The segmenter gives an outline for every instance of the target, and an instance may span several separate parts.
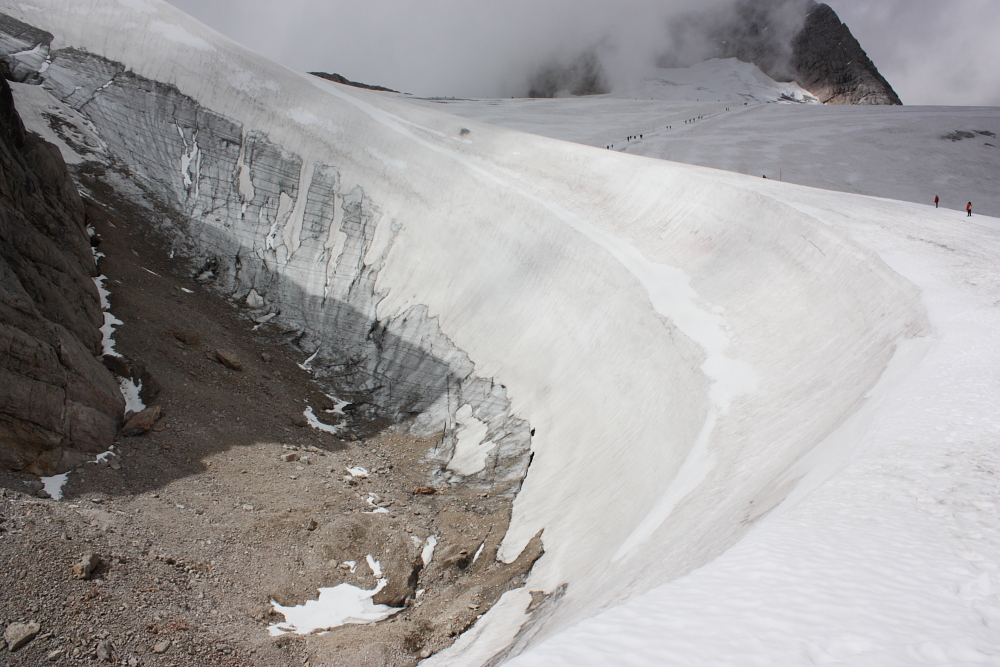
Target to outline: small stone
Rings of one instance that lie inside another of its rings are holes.
[[[126,424],[122,431],[122,435],[128,437],[140,435],[149,431],[160,417],[162,412],[161,407],[157,405],[149,407],[132,417]]]
[[[47,655],[47,659],[51,662],[55,662],[64,655],[65,651],[64,649],[55,649],[57,650],[50,651]]]
[[[423,486],[414,488],[413,495],[433,495],[437,493],[436,487],[431,486]]]
[[[318,526],[318,522],[317,524],[316,520],[311,518],[307,523],[305,527],[306,527],[306,530],[311,531],[315,531]]]
[[[89,579],[96,568],[101,562],[100,557],[93,553],[89,553],[84,555],[80,561],[73,565],[72,569],[74,577],[77,579],[85,580]]]
[[[96,653],[97,659],[106,662],[110,662],[112,655],[112,647],[110,641],[105,639],[98,642]]]
[[[432,656],[432,652],[428,649],[424,648],[419,652],[418,657],[421,659],[426,659],[431,657]]]
[[[231,351],[219,349],[215,352],[218,362],[230,369],[237,371],[241,371],[243,368],[242,364],[236,355]]]
[[[164,640],[159,642],[152,647],[152,652],[158,654],[162,654],[166,652],[170,648],[171,644],[171,640]]]
[[[340,569],[345,570],[349,570],[351,569],[351,565],[349,563],[345,562],[339,565]]]
[[[293,462],[299,460],[299,454],[295,452],[287,452],[280,455],[280,460],[284,462]]]
[[[37,635],[40,629],[40,625],[36,622],[32,621],[27,623],[14,623],[8,626],[4,634],[4,638],[8,646],[9,652],[14,652],[18,650],[34,639]]]
[[[262,361],[266,363],[270,363],[273,359],[272,355],[271,354],[266,352],[262,352],[260,355]]]
[[[293,425],[297,427],[302,428],[309,426],[308,420],[303,416],[294,416],[291,421]]]
[[[245,505],[242,505],[242,509],[245,511],[253,511],[255,506],[247,504],[243,504]]]
[[[116,470],[116,471],[121,469],[121,465],[116,461],[111,463],[110,462],[110,467],[112,470]]]
[[[193,346],[199,344],[201,341],[201,336],[199,332],[195,331],[187,331],[183,332],[175,333],[175,337],[184,344]]]

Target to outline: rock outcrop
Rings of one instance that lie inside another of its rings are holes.
[[[364,89],[385,92],[399,93],[399,91],[377,85],[371,85],[349,80],[341,75],[336,73],[316,72],[309,72],[311,75],[341,84]]]
[[[706,45],[694,45],[704,58],[733,57],[756,65],[769,76],[778,81],[794,81],[814,95],[823,103],[876,105],[901,104],[900,99],[879,72],[849,29],[829,6],[809,0],[770,0],[762,3],[742,0],[720,18],[717,14],[689,17],[675,25],[675,42],[689,49],[692,41],[706,40]]]
[[[114,376],[95,357],[101,350],[103,316],[94,277],[95,264],[87,229],[85,207],[57,148],[26,131],[15,109],[11,90],[5,79],[0,79],[0,351],[0,466],[42,474],[65,471],[112,444],[125,406]]]
[[[563,63],[551,63],[538,69],[530,81],[529,98],[550,98],[566,93],[577,96],[603,94],[610,92],[610,88],[605,71],[596,51],[588,50],[567,64]]]
[[[821,102],[833,104],[902,105],[901,100],[867,55],[849,29],[828,5],[812,3],[813,7],[808,13],[805,25],[794,41],[794,64],[797,82],[819,98]]]

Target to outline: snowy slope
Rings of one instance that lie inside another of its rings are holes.
[[[531,424],[533,458],[500,556],[510,561],[539,529],[546,547],[525,588],[510,592],[453,649],[434,658],[434,664],[476,665],[513,646],[513,654],[612,605],[688,574],[725,553],[787,497],[809,492],[853,455],[858,439],[827,440],[851,415],[873,403],[865,399],[891,361],[900,387],[916,381],[923,352],[948,329],[921,298],[919,275],[901,270],[893,249],[920,248],[942,267],[942,281],[976,297],[976,308],[994,313],[981,295],[997,292],[995,227],[951,228],[926,207],[815,190],[568,143],[460,119],[391,95],[351,89],[283,69],[217,35],[167,5],[153,0],[36,0],[28,6],[4,1],[1,10],[56,35],[54,47],[75,46],[125,65],[80,111],[111,109],[124,124],[149,113],[147,98],[113,98],[120,107],[102,106],[133,74],[172,85],[212,113],[160,122],[144,153],[111,136],[115,125],[97,125],[113,152],[170,186],[203,231],[189,245],[238,251],[243,274],[262,264],[298,289],[277,294],[286,310],[337,307],[340,263],[360,260],[375,273],[373,316],[383,323],[422,309],[449,342],[510,398],[508,411]],[[266,180],[241,164],[262,134],[278,148],[283,184],[255,209]],[[346,258],[343,219],[349,204],[372,206],[370,243]],[[338,178],[329,207],[314,206],[305,194],[334,167]],[[238,163],[211,162],[207,137],[221,125]],[[976,290],[947,271],[949,262],[978,271]],[[991,536],[967,529],[961,538],[983,553]],[[400,328],[424,352],[443,340]],[[527,615],[532,590],[553,594]],[[976,419],[997,423],[996,406],[986,406]],[[452,420],[464,405],[448,405],[443,414]],[[443,360],[457,369],[461,360],[449,352]]]
[[[660,70],[664,74],[639,79],[624,90],[605,96],[543,100],[416,100],[417,104],[432,104],[463,117],[598,147],[613,145],[615,150],[792,182],[808,186],[929,204],[937,194],[945,208],[964,211],[966,202],[972,199],[976,211],[993,216],[1000,215],[1000,112],[1000,107],[877,107],[782,103],[782,96],[803,98],[801,93],[770,80],[753,66],[732,59],[711,61],[683,70]],[[663,79],[679,83],[673,86],[662,83]]]
[[[810,471],[789,498],[737,545],[705,567],[566,630],[509,664],[524,667],[623,665],[805,665],[830,663],[861,666],[958,665],[998,664],[1000,660],[1000,490],[996,482],[1000,461],[1000,414],[996,400],[1000,392],[1000,275],[996,262],[998,221],[959,226],[919,207],[845,197],[773,184],[760,184],[780,198],[844,230],[874,249],[896,270],[920,286],[935,334],[901,348],[866,405],[788,475]]]

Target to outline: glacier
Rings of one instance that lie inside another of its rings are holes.
[[[462,482],[517,498],[500,557],[510,563],[540,530],[545,548],[525,587],[509,592],[456,645],[427,664],[497,664],[606,609],[698,570],[729,550],[788,498],[805,495],[838,469],[815,457],[866,404],[890,366],[903,378],[920,364],[935,333],[918,285],[892,266],[871,232],[907,223],[941,231],[925,206],[816,191],[752,177],[574,144],[464,119],[387,94],[349,88],[281,67],[222,37],[162,1],[34,0],[31,5],[0,1],[0,31],[19,21],[35,44],[0,37],[0,55],[16,55],[25,79],[89,123],[110,166],[105,177],[126,187],[126,171],[160,207],[163,231],[200,279],[296,332],[296,343],[330,392],[420,433],[442,433],[440,445],[427,454],[442,463],[437,483]],[[995,228],[976,225],[955,246],[998,247]]]

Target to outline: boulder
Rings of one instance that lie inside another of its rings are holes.
[[[162,413],[161,407],[157,405],[151,406],[140,412],[129,419],[122,431],[123,436],[130,437],[140,435],[145,433],[152,429],[156,422],[160,417]]]
[[[88,553],[83,556],[80,561],[74,564],[72,568],[74,578],[82,580],[88,580],[91,576],[96,568],[100,565],[101,561],[100,557],[92,553]]]
[[[407,602],[415,597],[420,572],[423,567],[422,557],[418,554],[411,562],[409,568],[405,568],[405,563],[394,564],[393,571],[394,576],[388,579],[388,583],[377,593],[372,597],[372,602],[377,605],[386,605],[390,607],[397,608],[405,606]]]
[[[237,371],[241,371],[243,366],[237,355],[231,351],[219,349],[214,352],[218,361],[218,362],[230,369]]]
[[[32,621],[27,623],[14,623],[8,626],[5,632],[4,637],[10,652],[14,652],[18,650],[34,639],[37,635],[40,629],[40,625],[36,622]]]

